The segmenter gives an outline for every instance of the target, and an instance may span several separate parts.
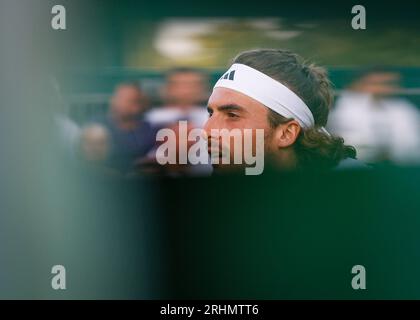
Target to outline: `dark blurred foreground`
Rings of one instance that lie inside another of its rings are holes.
[[[259,177],[216,178],[206,180],[166,181],[162,186],[165,200],[162,204],[166,229],[166,251],[162,253],[169,259],[165,268],[169,274],[167,285],[172,298],[267,299],[307,299],[420,298],[419,277],[420,257],[418,251],[420,218],[418,214],[420,207],[420,201],[417,183],[420,173],[419,169],[390,169],[373,172],[344,172],[339,174],[298,176],[269,174]],[[359,264],[366,268],[367,278],[367,290],[353,290],[351,286],[351,268]]]
[[[96,221],[103,219],[103,223],[83,223],[83,219],[69,219],[77,230],[77,244],[72,250],[74,257],[67,257],[68,266],[78,266],[79,277],[74,279],[65,297],[98,298],[249,299],[337,299],[388,298],[405,299],[420,298],[419,282],[420,256],[418,252],[420,218],[418,214],[420,206],[416,182],[420,176],[419,168],[404,169],[389,168],[373,171],[352,171],[329,174],[307,174],[303,176],[270,172],[255,177],[239,176],[185,179],[148,179],[118,183],[88,178],[75,181],[75,188],[80,182],[96,191],[81,198],[75,193],[75,199],[68,197],[67,201],[79,200],[77,215],[95,217]],[[367,269],[367,290],[353,290],[351,286],[351,267],[361,264]],[[139,196],[147,191],[155,194],[146,201]],[[68,223],[61,231],[69,227]],[[106,223],[111,218],[112,224]]]

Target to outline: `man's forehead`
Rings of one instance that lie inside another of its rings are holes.
[[[266,113],[266,109],[267,109],[264,105],[257,101],[251,98],[246,95],[232,89],[219,87],[214,89],[209,99],[208,106],[212,108],[217,108],[222,106],[231,105],[235,105],[243,108],[248,111],[257,111]]]

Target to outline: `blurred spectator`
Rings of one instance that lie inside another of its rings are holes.
[[[102,126],[98,124],[93,124],[83,128],[80,139],[80,151],[82,159],[87,163],[96,164],[105,164],[110,152],[110,143],[109,134],[106,129]]]
[[[146,98],[144,94],[136,84],[126,83],[117,86],[111,99],[110,104],[110,109],[108,115],[99,122],[109,131],[111,145],[111,149],[108,161],[108,166],[117,170],[123,174],[129,173],[132,169],[136,160],[145,156],[155,143],[155,133],[148,122],[143,121],[142,116],[146,106]]]
[[[166,82],[161,92],[163,103],[161,107],[153,109],[144,116],[153,126],[164,127],[175,124],[180,120],[188,120],[189,124],[198,127],[202,127],[207,120],[208,114],[205,107],[209,94],[209,87],[207,75],[198,70],[190,68],[177,68],[168,72],[166,78]]]
[[[58,132],[58,139],[59,147],[63,154],[68,155],[72,158],[75,154],[80,137],[81,131],[77,124],[73,121],[67,115],[63,114],[57,114],[54,118],[56,127]]]
[[[146,114],[145,119],[157,130],[163,128],[170,128],[178,133],[178,122],[184,120],[188,122],[188,130],[195,128],[202,128],[208,119],[208,114],[206,106],[209,95],[209,83],[208,76],[204,73],[196,69],[183,67],[170,70],[166,76],[166,81],[161,93],[163,102],[162,106],[151,110]],[[193,166],[187,165],[168,165],[163,168],[158,168],[160,172],[170,176],[195,175],[206,175],[210,174],[212,170],[211,165],[197,165]],[[141,163],[143,165],[154,161],[155,152],[149,153],[149,160]]]
[[[77,153],[77,149],[80,137],[81,131],[79,127],[69,116],[69,107],[62,96],[60,85],[55,77],[50,78],[52,92],[51,93],[51,111],[53,115],[53,121],[57,135],[55,136],[59,151],[67,157],[73,158]]]
[[[116,178],[121,176],[119,172],[107,166],[107,161],[109,157],[111,149],[111,142],[109,133],[105,127],[99,124],[91,124],[83,128],[80,135],[79,150],[80,159],[82,162],[83,168],[88,169],[88,173],[98,174],[101,176]]]
[[[395,72],[389,72],[381,70],[368,72],[357,80],[346,90],[339,97],[329,119],[329,130],[344,138],[346,143],[355,146],[357,150],[358,158],[368,163],[391,162],[399,164],[410,164],[420,162],[420,113],[417,108],[404,98],[395,97],[399,90],[400,75]]]

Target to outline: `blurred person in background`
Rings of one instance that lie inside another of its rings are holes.
[[[89,172],[97,173],[104,175],[116,177],[120,176],[118,172],[108,167],[107,162],[108,161],[111,149],[111,142],[109,133],[105,127],[99,124],[90,124],[83,128],[80,135],[79,150],[80,159],[84,168],[89,169]]]
[[[110,143],[109,134],[105,127],[98,124],[92,124],[84,127],[81,133],[80,140],[80,150],[81,156],[84,161],[88,163],[95,164],[104,164],[108,158],[110,151]]]
[[[411,164],[420,162],[420,111],[405,98],[394,97],[400,89],[400,73],[378,69],[369,71],[353,82],[349,88],[342,93],[338,99],[330,117],[329,126],[330,131],[343,137],[347,142],[356,147],[359,159],[369,163],[385,163],[390,162],[398,164]]]
[[[74,157],[80,137],[81,133],[81,130],[77,124],[69,117],[64,113],[59,113],[54,116],[54,123],[58,132],[58,139],[59,149],[63,154],[67,156]]]
[[[208,114],[206,108],[206,104],[209,94],[209,80],[207,75],[203,72],[197,69],[185,67],[179,67],[171,70],[167,73],[164,86],[161,91],[161,96],[163,101],[163,105],[153,109],[145,114],[145,120],[149,122],[156,131],[163,128],[169,128],[177,132],[179,128],[179,121],[187,121],[188,127],[188,132],[195,128],[203,128],[208,118]],[[146,158],[137,163],[151,172],[169,176],[209,175],[212,169],[210,164],[190,165],[169,165],[161,166],[156,163],[156,148]],[[188,149],[194,142],[189,142]]]
[[[193,126],[198,127],[202,127],[207,120],[206,101],[209,95],[209,87],[207,75],[196,69],[184,67],[180,67],[169,71],[166,76],[164,87],[162,88],[161,95],[163,102],[163,106],[153,109],[145,115],[145,119],[153,125],[160,128],[175,124],[180,120],[187,120]]]
[[[150,124],[142,119],[143,113],[146,107],[146,96],[137,84],[129,83],[122,83],[117,86],[111,99],[108,115],[103,119],[99,121],[109,132],[111,148],[107,163],[109,167],[114,169],[123,174],[128,174],[134,167],[136,160],[145,156],[153,147],[155,143],[155,133]]]
[[[51,103],[50,105],[53,116],[53,120],[56,132],[56,141],[58,149],[63,156],[73,158],[77,153],[77,149],[81,133],[81,129],[69,115],[69,106],[62,97],[61,88],[56,78],[51,76]]]

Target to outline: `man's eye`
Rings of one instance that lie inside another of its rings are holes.
[[[237,118],[240,117],[236,114],[232,112],[229,112],[227,113],[229,118]]]

